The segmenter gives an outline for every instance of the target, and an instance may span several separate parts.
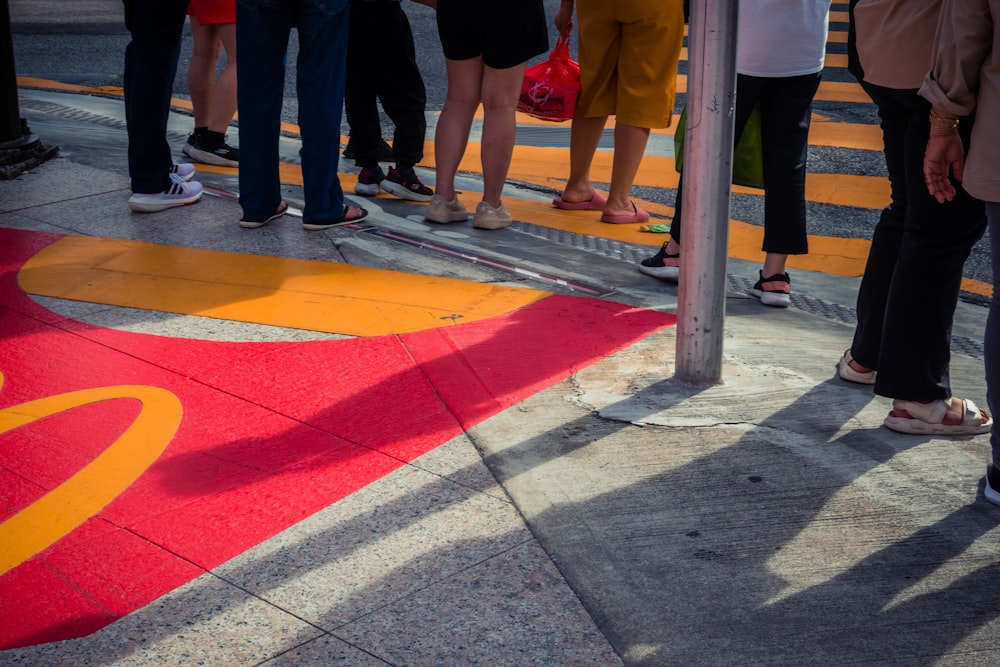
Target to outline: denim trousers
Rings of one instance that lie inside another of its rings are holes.
[[[399,2],[354,2],[351,7],[346,83],[345,109],[356,163],[364,167],[377,166],[382,133],[377,101],[381,101],[382,107],[395,126],[392,146],[397,167],[412,167],[422,160],[426,130],[426,91],[416,60],[414,39],[409,21]]]
[[[738,75],[734,129],[734,144],[738,139],[755,106],[759,103],[761,107],[761,129],[764,187],[764,235],[762,251],[783,254],[804,254],[808,252],[806,221],[805,186],[811,104],[820,82],[820,73],[790,77],[769,78]],[[683,174],[675,201],[675,213],[671,227],[671,236],[679,242],[681,234]]]
[[[237,64],[240,159],[239,179],[240,201],[246,220],[264,220],[275,212],[281,200],[278,149],[285,74],[286,55],[291,28],[297,28],[299,43],[296,86],[302,146],[300,152],[305,203],[303,218],[304,223],[327,223],[341,218],[346,210],[343,192],[337,172],[343,108],[349,13],[349,0],[237,0]]]
[[[873,233],[871,246],[857,300],[857,324],[850,351],[859,364],[878,371],[874,393],[897,399],[926,402],[951,397],[949,366],[951,330],[966,259],[986,229],[985,204],[969,195],[955,180],[956,195],[952,201],[940,204],[929,193],[923,179],[923,159],[929,133],[929,104],[913,90],[888,89],[865,82],[863,86],[878,107],[892,201],[882,212]],[[962,119],[958,129],[967,147],[972,118]]]
[[[988,222],[993,278],[993,297],[990,303],[984,340],[984,349],[988,410],[995,419],[1000,412],[1000,304],[996,301],[1000,293],[1000,202],[987,202],[985,206]],[[994,428],[990,437],[993,463],[1000,468],[1000,430]]]
[[[124,70],[124,101],[128,139],[128,163],[132,190],[136,193],[150,194],[166,191],[170,185],[171,150],[166,135],[172,92],[188,5],[188,0],[124,0],[125,23],[132,37],[126,48]]]

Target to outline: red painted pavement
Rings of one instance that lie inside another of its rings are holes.
[[[126,333],[70,320],[42,308],[17,288],[16,273],[25,260],[59,236],[0,229],[0,411],[39,398],[90,388],[138,384],[163,388],[179,398],[184,409],[180,427],[162,455],[127,490],[69,535],[0,577],[0,649],[82,636],[120,618],[447,441],[463,431],[578,370],[674,322],[673,316],[595,299],[553,296],[501,317],[403,335],[300,343],[221,343]],[[137,416],[141,405],[133,399],[118,399],[79,407],[0,434],[0,522],[22,510],[101,454]]]

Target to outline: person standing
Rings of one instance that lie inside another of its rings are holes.
[[[336,225],[363,221],[368,215],[366,209],[346,204],[337,171],[344,95],[350,0],[237,0],[237,43],[244,45],[237,54],[240,155],[239,186],[243,218],[239,224],[245,228],[258,228],[283,215],[288,209],[281,197],[279,171],[279,141],[286,55],[291,28],[298,32],[297,87],[302,146],[300,151],[305,199],[303,226],[305,230],[324,230]]]
[[[350,141],[355,161],[361,168],[355,190],[356,194],[371,196],[386,192],[407,200],[427,202],[434,192],[422,183],[413,167],[422,160],[426,129],[426,93],[422,77],[416,62],[415,46],[411,27],[400,0],[351,0],[345,97],[345,111],[350,130]],[[386,176],[379,164],[383,145],[378,100],[394,124],[395,128],[391,151],[395,163]],[[414,0],[426,5],[432,4],[432,0]]]
[[[739,7],[737,50],[737,81],[734,135],[737,141],[755,106],[760,106],[764,191],[764,262],[752,292],[765,306],[783,307],[790,306],[790,278],[786,270],[788,255],[808,253],[805,188],[812,101],[819,86],[824,62],[831,0],[741,0]],[[671,281],[678,280],[681,250],[683,175],[678,188],[669,240],[655,255],[642,261],[638,270],[648,275]],[[781,50],[773,47],[779,40],[782,44]]]
[[[838,361],[838,375],[846,381],[873,385],[874,393],[893,399],[893,408],[883,422],[886,427],[899,432],[927,435],[965,435],[990,432],[993,419],[970,400],[953,397],[950,382],[950,346],[953,317],[958,300],[965,261],[987,226],[984,205],[957,183],[953,199],[939,203],[923,183],[924,154],[932,124],[942,123],[931,115],[931,104],[917,93],[931,65],[931,52],[941,10],[941,0],[858,0],[852,12],[861,85],[878,107],[892,202],[882,211],[874,232],[857,300],[857,324],[851,345]],[[967,147],[973,118],[963,116],[955,127]]]
[[[984,201],[988,223],[993,274],[993,298],[989,306],[984,343],[988,407],[993,415],[1000,409],[1000,304],[996,301],[1000,291],[1000,62],[996,57],[1000,52],[1000,0],[944,0],[933,49],[931,67],[918,93],[932,105],[929,115],[930,131],[923,162],[923,171],[929,192],[940,203],[952,200],[959,194],[952,177],[970,194]],[[987,469],[983,496],[991,503],[1000,504],[1000,433],[992,432],[991,437],[991,463]],[[967,145],[963,141],[959,126],[975,114]]]
[[[578,44],[581,75],[581,91],[571,128],[569,177],[563,192],[552,202],[559,209],[601,211],[602,222],[621,224],[647,222],[650,215],[631,201],[631,190],[652,129],[669,127],[673,112],[677,68],[684,34],[684,0],[577,0],[562,0],[553,22],[560,34],[568,34],[573,25],[574,4],[579,27]],[[590,174],[591,164],[609,115],[615,115],[614,150],[610,189],[607,199],[594,191]]]
[[[157,2],[138,0],[123,0],[125,24],[132,37],[125,51],[124,81],[124,101],[128,140],[128,162],[132,193],[127,203],[134,212],[155,212],[198,201],[203,193],[201,184],[192,180],[195,170],[191,164],[174,164],[166,137],[167,124],[188,0],[164,0]]]
[[[473,226],[483,229],[500,229],[512,225],[512,217],[503,205],[501,197],[512,155],[516,133],[516,108],[528,59],[548,51],[548,37],[542,0],[437,0],[437,25],[446,63],[447,93],[435,132],[435,158],[437,166],[437,193],[431,197],[425,216],[428,221],[442,223],[465,221],[469,214],[455,191],[455,176],[466,149],[473,119],[481,102],[484,109],[481,149],[484,196],[477,206]]]
[[[187,78],[194,115],[194,129],[181,151],[196,162],[231,167],[238,167],[238,150],[227,143],[226,132],[236,112],[237,102],[235,0],[190,0],[189,12],[193,47]],[[226,66],[216,79],[217,63],[222,49],[226,50]]]

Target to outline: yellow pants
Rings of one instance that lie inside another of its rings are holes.
[[[669,127],[673,112],[677,69],[684,33],[683,0],[577,0],[578,41],[582,88],[576,115],[583,117],[616,116],[618,122],[645,128]]]

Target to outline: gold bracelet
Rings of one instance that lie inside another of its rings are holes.
[[[948,131],[956,129],[959,124],[959,118],[957,117],[949,118],[941,116],[932,108],[930,112],[929,119],[931,126],[937,129]]]

